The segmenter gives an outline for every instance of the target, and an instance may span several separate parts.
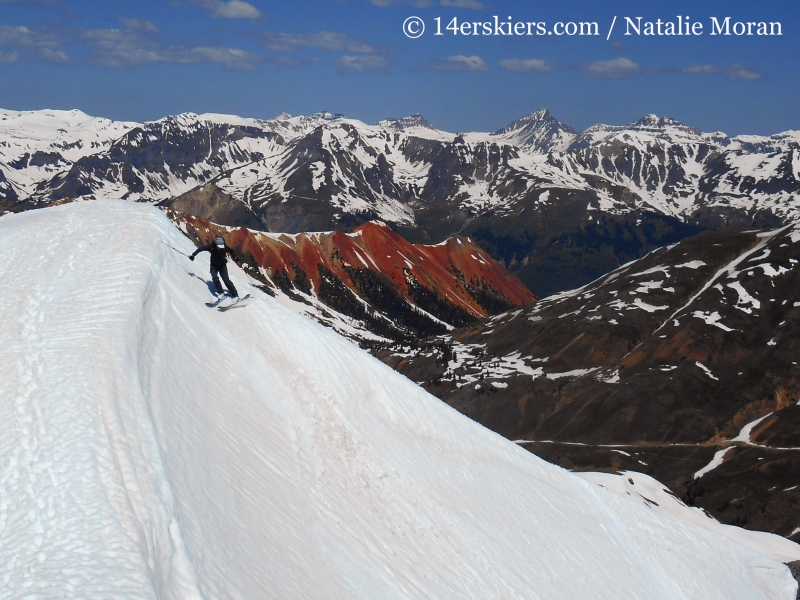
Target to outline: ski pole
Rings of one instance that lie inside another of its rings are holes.
[[[240,262],[239,266],[242,271],[246,276],[250,282],[250,284],[254,286],[255,287],[260,287],[262,284],[251,277],[245,268],[245,264]]]
[[[256,287],[259,287],[259,285],[249,274],[242,266],[242,270],[252,285]]]
[[[190,258],[190,256],[175,248],[170,245],[163,242],[162,242],[164,245],[170,248],[188,258]]]

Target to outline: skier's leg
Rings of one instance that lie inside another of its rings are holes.
[[[211,276],[218,295],[224,293],[222,286],[219,279],[219,270],[215,266],[211,265],[210,270]],[[227,279],[227,272],[222,278]]]
[[[227,265],[220,267],[219,272],[228,290],[229,294],[233,297],[238,297],[238,293],[235,287],[228,276]]]

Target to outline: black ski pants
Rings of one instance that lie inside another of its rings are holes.
[[[223,265],[219,267],[211,264],[210,269],[212,280],[219,295],[224,292],[224,291],[220,283],[219,276],[221,276],[230,295],[234,297],[238,297],[238,292],[228,276],[227,265]]]

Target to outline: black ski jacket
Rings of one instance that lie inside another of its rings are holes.
[[[215,267],[220,268],[225,267],[227,263],[226,254],[230,254],[235,261],[236,259],[236,255],[233,249],[232,249],[226,245],[222,248],[213,243],[197,249],[191,256],[192,260],[199,252],[209,251],[211,255],[210,260],[210,264]]]

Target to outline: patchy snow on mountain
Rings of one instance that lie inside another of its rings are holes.
[[[543,188],[586,191],[587,208],[619,216],[634,211],[650,211],[687,221],[697,218],[698,209],[711,209],[710,220],[752,219],[756,213],[785,221],[800,216],[797,207],[800,179],[798,132],[730,138],[721,133],[705,133],[671,119],[650,115],[624,126],[596,125],[578,134],[542,108],[496,132],[449,133],[438,130],[419,115],[381,121],[374,125],[325,112],[304,116],[281,115],[268,121],[227,115],[186,113],[143,124],[121,123],[89,117],[78,111],[0,112],[0,169],[16,193],[2,196],[36,205],[77,198],[119,196],[129,199],[159,202],[196,192],[209,183],[230,197],[225,202],[242,203],[256,214],[268,212],[274,204],[316,202],[331,208],[326,229],[333,220],[366,215],[406,226],[420,225],[426,210],[509,216],[535,199]]]
[[[185,258],[193,246],[157,209],[141,204],[108,201],[79,203],[0,217],[0,232],[11,255],[0,266],[0,277],[16,283],[0,292],[0,398],[0,576],[7,597],[213,598],[218,597],[345,598],[621,598],[793,599],[798,586],[784,565],[745,545],[598,488],[538,458],[462,416],[331,331],[249,288],[241,272],[232,267],[235,283],[257,297],[248,308],[221,314],[202,305],[210,297],[205,264]]]
[[[92,117],[78,110],[65,111],[61,110],[15,111],[0,109],[0,167],[22,198],[32,194],[37,183],[51,178],[56,173],[67,168],[80,158],[107,150],[113,141],[135,127],[136,123],[114,121],[103,118]]]
[[[375,354],[461,412],[513,440],[527,440],[525,447],[545,459],[575,470],[645,470],[690,505],[701,506],[721,522],[790,537],[798,525],[798,490],[783,492],[795,485],[800,466],[798,425],[800,394],[800,335],[800,229],[788,225],[780,229],[706,232],[657,250],[586,285],[419,342],[417,353],[406,347],[401,357],[390,347]],[[496,368],[512,355],[519,358],[520,367],[541,370],[535,379],[518,367],[498,378]],[[628,450],[633,457],[627,461],[603,448],[603,444]],[[496,379],[507,385],[500,393],[488,388]],[[756,423],[743,434],[737,435],[747,423]]]

